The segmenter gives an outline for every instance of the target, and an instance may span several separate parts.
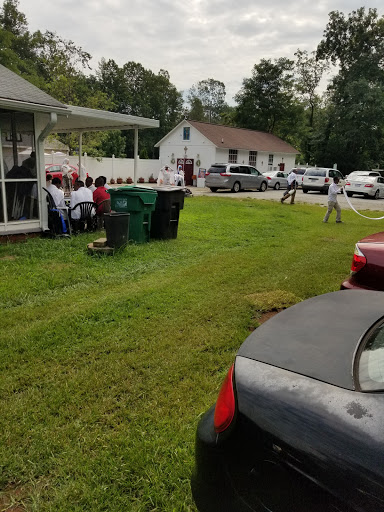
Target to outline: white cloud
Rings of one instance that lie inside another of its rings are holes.
[[[303,0],[299,3],[291,1],[270,1],[262,0],[256,3],[252,0],[190,0],[184,3],[173,0],[62,0],[20,0],[19,9],[26,14],[30,30],[53,30],[63,38],[70,39],[94,56],[91,63],[94,70],[101,58],[114,59],[120,66],[129,61],[138,62],[156,73],[161,69],[166,69],[170,74],[172,83],[180,90],[186,90],[199,80],[210,78],[222,81],[226,86],[228,103],[233,103],[232,97],[241,89],[242,79],[250,76],[253,66],[263,58],[293,57],[297,48],[310,51],[314,50],[321,39],[331,10],[339,10],[346,14],[360,7],[360,3],[353,0],[321,0],[316,3],[311,0]],[[374,0],[372,7],[377,7],[380,15],[384,13],[381,2]]]

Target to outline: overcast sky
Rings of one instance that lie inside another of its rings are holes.
[[[186,2],[169,0],[20,0],[19,9],[26,15],[30,30],[52,30],[65,39],[70,39],[92,55],[91,67],[96,69],[101,58],[114,59],[120,66],[129,61],[135,61],[156,73],[163,68],[170,73],[171,82],[181,91],[187,91],[195,82],[212,77],[225,83],[227,94],[227,102],[233,105],[233,96],[240,90],[243,78],[250,76],[253,65],[263,58],[272,59],[283,57],[293,58],[296,48],[309,51],[315,50],[322,37],[331,10],[338,10],[347,14],[363,5],[360,0],[303,0],[299,1],[279,0],[190,0]],[[383,1],[375,0],[365,7],[376,7],[380,15],[384,14]]]

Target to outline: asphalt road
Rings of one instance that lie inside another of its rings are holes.
[[[198,196],[205,195],[215,197],[246,198],[250,198],[258,200],[271,200],[279,202],[283,194],[283,190],[279,190],[269,189],[265,192],[253,191],[243,191],[236,193],[234,193],[229,190],[223,190],[213,193],[207,188],[203,188],[189,187],[194,196]],[[384,211],[384,198],[376,200],[362,198],[364,197],[353,196],[350,200],[357,211],[371,210],[376,211]],[[295,203],[317,204],[318,205],[327,206],[327,195],[316,192],[309,192],[305,195],[300,188],[296,191]],[[338,201],[342,209],[350,209],[350,208],[343,193],[338,196]],[[290,207],[288,204],[290,200],[288,198],[282,206]]]

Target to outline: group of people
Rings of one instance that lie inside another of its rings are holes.
[[[339,186],[339,178],[334,176],[333,182],[328,189],[328,206],[327,211],[323,220],[324,223],[327,223],[330,216],[334,208],[336,212],[336,223],[344,223],[341,219],[341,209],[339,204],[337,200],[337,194],[342,193],[342,187]],[[281,199],[282,204],[286,199],[291,198],[290,204],[294,204],[297,187],[297,176],[293,169],[287,177],[287,189],[284,195]]]
[[[73,190],[70,197],[71,218],[74,220],[79,220],[81,214],[80,209],[75,207],[80,203],[85,202],[93,202],[98,205],[96,214],[101,215],[105,210],[103,205],[103,201],[111,199],[107,189],[111,187],[106,183],[107,179],[103,176],[98,177],[93,185],[93,178],[89,176],[85,180],[85,182],[78,178],[73,185]],[[51,195],[55,203],[58,208],[66,208],[65,199],[65,195],[62,181],[57,177],[53,178],[49,173],[46,177],[46,188]]]
[[[165,166],[160,170],[159,175],[157,181],[157,186],[169,186],[173,185],[180,186],[185,186],[184,179],[184,173],[181,165],[178,165],[176,172],[170,166]]]

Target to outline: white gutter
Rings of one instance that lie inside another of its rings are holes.
[[[63,114],[68,116],[71,112],[69,108],[65,107],[58,107],[46,105],[23,102],[17,100],[13,100],[2,98],[0,98],[0,105],[2,108],[15,110],[22,111],[31,111],[35,113],[37,112],[50,113],[56,113]]]

